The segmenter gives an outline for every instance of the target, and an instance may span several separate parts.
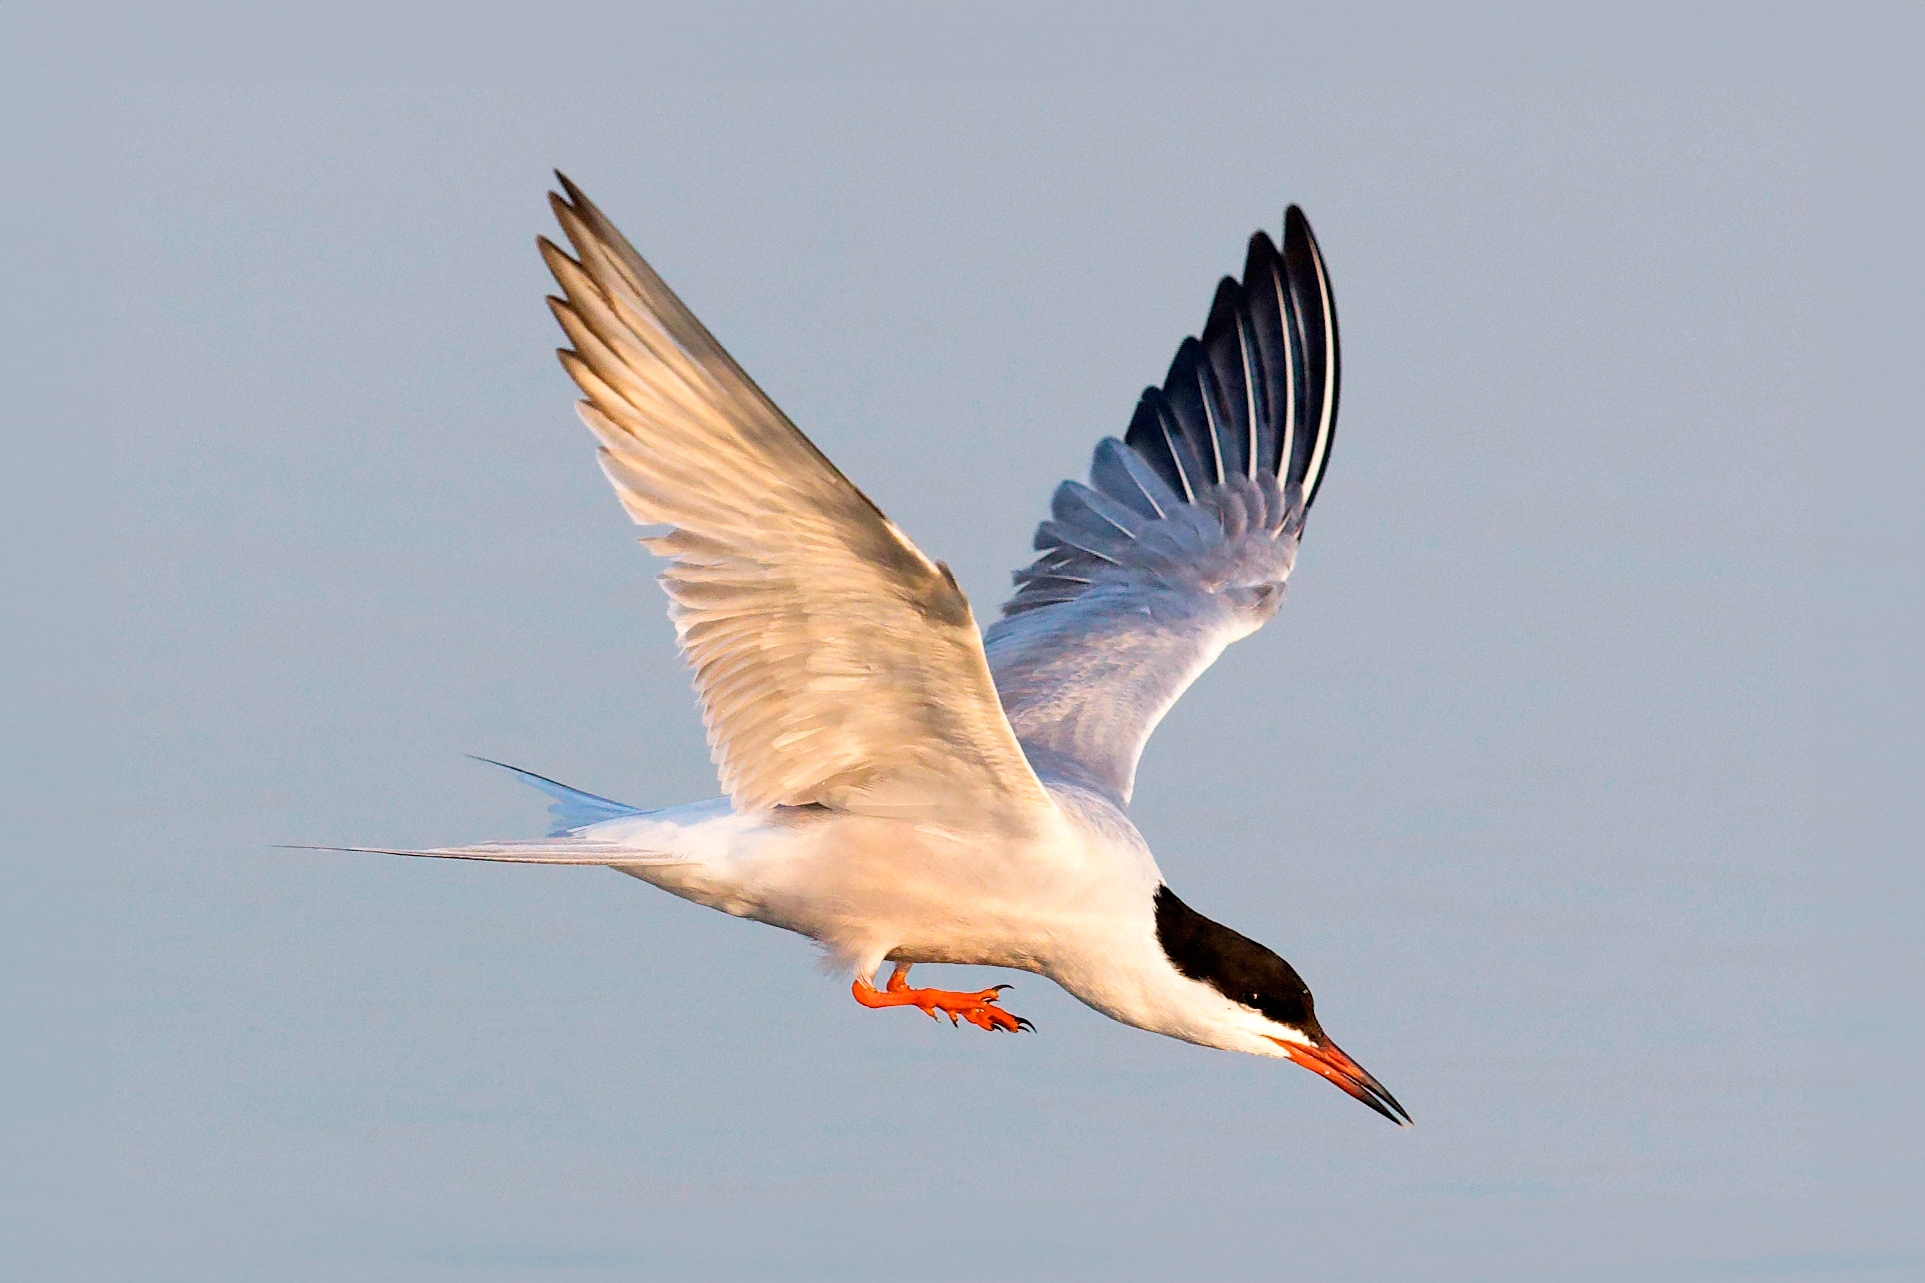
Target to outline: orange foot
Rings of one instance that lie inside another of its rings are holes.
[[[897,963],[884,991],[879,991],[865,978],[858,976],[852,986],[853,997],[865,1007],[915,1006],[934,1018],[946,1013],[955,1026],[963,1019],[988,1031],[1034,1031],[1033,1024],[996,1006],[1000,991],[1011,986],[1001,985],[975,993],[910,988],[907,981],[910,964]]]

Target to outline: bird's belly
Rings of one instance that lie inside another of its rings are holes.
[[[1139,838],[1121,815],[1072,813],[1044,834],[1022,837],[968,833],[911,821],[804,808],[738,814],[718,800],[608,824],[610,838],[682,857],[680,862],[623,869],[684,899],[811,937],[837,962],[867,975],[888,959],[904,962],[992,965],[1080,979],[1092,943],[1109,939],[1121,923],[1144,917],[1160,876]]]
[[[764,823],[743,824],[743,815],[710,830],[715,840],[699,840],[700,858],[682,866],[637,871],[637,875],[684,898],[809,936],[842,963],[872,969],[886,959],[904,962],[988,965],[1047,972],[1062,943],[1088,937],[1090,924],[1114,913],[1124,870],[1081,842],[964,835],[915,822],[814,811],[774,814]]]
[[[857,824],[809,854],[767,898],[767,921],[810,936],[855,966],[885,959],[903,962],[995,965],[1036,971],[1045,963],[1051,940],[1059,937],[1074,889],[1047,885],[1046,869],[1025,844],[998,840],[967,841],[912,825],[884,822],[878,826],[896,833],[865,832],[870,826]]]

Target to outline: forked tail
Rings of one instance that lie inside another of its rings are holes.
[[[501,767],[553,799],[549,812],[555,822],[547,837],[559,837],[589,825],[610,819],[647,813],[641,809],[576,789],[535,773],[494,760],[471,755],[474,760]]]
[[[277,849],[288,849],[380,854],[538,864],[632,866],[681,864],[687,862],[683,857],[641,850],[618,843],[583,838],[563,837],[526,841],[505,841],[444,848],[410,849],[351,846],[284,845]]]
[[[645,814],[644,810],[566,786],[549,778],[490,759],[473,759],[504,768],[553,799],[549,812],[555,822],[546,838],[526,841],[498,841],[451,847],[424,849],[354,847],[292,846],[283,849],[321,850],[540,864],[639,866],[683,863],[679,857],[634,848],[623,843],[579,835],[580,830],[606,820]]]

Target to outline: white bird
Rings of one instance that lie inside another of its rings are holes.
[[[642,541],[670,562],[661,575],[681,650],[693,670],[725,798],[647,812],[517,771],[554,798],[558,825],[548,838],[389,853],[531,863],[606,865],[697,903],[806,935],[853,975],[853,997],[866,1007],[909,1006],[993,1031],[1031,1028],[999,1004],[1000,987],[965,993],[909,987],[914,963],[974,964],[1035,972],[1114,1020],[1193,1043],[1295,1061],[1401,1125],[1409,1117],[1387,1091],[1322,1032],[1307,985],[1279,955],[1190,909],[1170,889],[1127,813],[1138,757],[1153,726],[1226,645],[1255,631],[1275,613],[1330,454],[1339,392],[1339,341],[1329,278],[1307,220],[1290,206],[1280,251],[1264,232],[1251,237],[1243,280],[1221,281],[1201,337],[1182,342],[1163,387],[1145,390],[1124,437],[1097,444],[1088,485],[1064,481],[1034,539],[1040,554],[985,635],[947,567],[927,557],[776,408],[597,208],[559,174],[565,195],[549,197],[575,257],[541,237],[538,245],[565,296],[548,300],[572,347],[558,354],[586,398],[577,404],[618,498],[637,524],[666,528]]]

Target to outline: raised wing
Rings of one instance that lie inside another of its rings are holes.
[[[1226,277],[1219,285],[1202,337],[1181,344],[1163,387],[1145,390],[1123,441],[1106,437],[1096,449],[1088,485],[1064,481],[1035,537],[1040,559],[1015,575],[1018,589],[985,639],[991,665],[1009,721],[1036,768],[1080,780],[1127,804],[1143,744],[1169,707],[1229,642],[1253,632],[1277,610],[1306,512],[1322,481],[1334,432],[1340,381],[1337,322],[1328,276],[1309,224],[1294,204],[1286,213],[1282,252],[1262,231],[1251,239],[1242,283]]]
[[[661,575],[683,652],[693,668],[722,785],[738,809],[815,804],[860,813],[1025,827],[1049,802],[1004,719],[969,605],[946,568],[929,560],[823,456],[759,389],[604,216],[566,179],[551,203],[577,258],[542,238],[540,249],[567,297],[548,300],[573,345],[558,354],[586,398],[577,409],[600,441],[599,461],[635,522],[674,528],[643,542],[673,561]]]

